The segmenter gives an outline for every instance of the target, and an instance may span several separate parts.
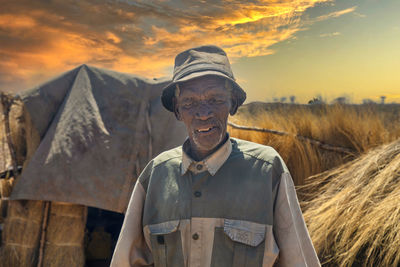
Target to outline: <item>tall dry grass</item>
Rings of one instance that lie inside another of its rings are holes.
[[[316,250],[323,264],[327,266],[400,266],[400,139],[392,143],[373,150],[359,158],[335,169],[312,177],[307,180],[307,185],[299,189],[308,199],[302,203],[303,214]]]
[[[6,136],[4,124],[4,117],[2,109],[2,107],[0,104],[0,172],[2,172],[6,170],[10,165],[11,167],[11,156],[10,156],[6,138]]]
[[[12,143],[13,143],[17,160],[17,165],[22,165],[25,159],[26,149],[25,130],[23,126],[24,119],[23,118],[23,104],[19,101],[15,101],[11,107],[9,115],[9,119]],[[8,169],[12,167],[12,161],[9,148],[6,137],[5,122],[2,105],[0,103],[0,172],[3,172]]]
[[[228,127],[231,136],[271,146],[277,150],[286,162],[296,185],[304,184],[305,178],[322,172],[349,161],[372,148],[382,144],[390,142],[400,137],[400,104],[392,107],[381,105],[304,105],[254,104],[245,106],[239,110],[238,114],[230,118],[230,121],[240,125],[253,126],[261,128],[272,129],[286,132],[315,139],[331,145],[351,149],[355,153],[342,153],[327,151],[309,143],[301,141],[291,136],[281,136],[273,134],[253,131],[241,130]]]

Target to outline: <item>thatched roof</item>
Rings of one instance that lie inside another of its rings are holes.
[[[313,243],[322,262],[329,266],[400,266],[400,139],[394,142],[371,151],[365,155],[336,169],[312,177],[308,180],[309,184],[299,190],[306,200],[302,203],[304,214]]]

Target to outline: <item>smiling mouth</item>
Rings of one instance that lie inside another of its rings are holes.
[[[207,133],[211,131],[217,127],[212,126],[214,127],[208,127],[196,129],[196,132],[201,133]]]

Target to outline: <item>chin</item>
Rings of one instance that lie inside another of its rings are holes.
[[[194,142],[198,149],[205,151],[206,150],[210,151],[217,147],[223,139],[224,136],[223,135],[215,136],[203,136],[205,137],[195,135],[193,139]]]

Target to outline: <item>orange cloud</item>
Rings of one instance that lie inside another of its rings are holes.
[[[212,43],[222,46],[233,60],[242,57],[251,57],[272,54],[271,45],[292,38],[303,27],[302,16],[305,11],[319,3],[333,0],[280,0],[262,0],[247,2],[228,0],[204,4],[198,1],[190,0],[184,2],[166,1],[98,1],[94,3],[83,1],[71,4],[66,1],[54,1],[46,4],[39,1],[22,0],[17,3],[8,3],[0,12],[0,89],[17,90],[35,85],[55,75],[84,63],[150,77],[168,76],[176,53],[193,46]],[[317,21],[339,16],[354,11],[355,7],[318,17]]]
[[[4,15],[0,15],[0,28],[6,28],[15,30],[22,29],[28,29],[33,27],[37,25],[36,24],[35,20],[30,17],[23,15],[15,16],[8,14],[2,14]]]

